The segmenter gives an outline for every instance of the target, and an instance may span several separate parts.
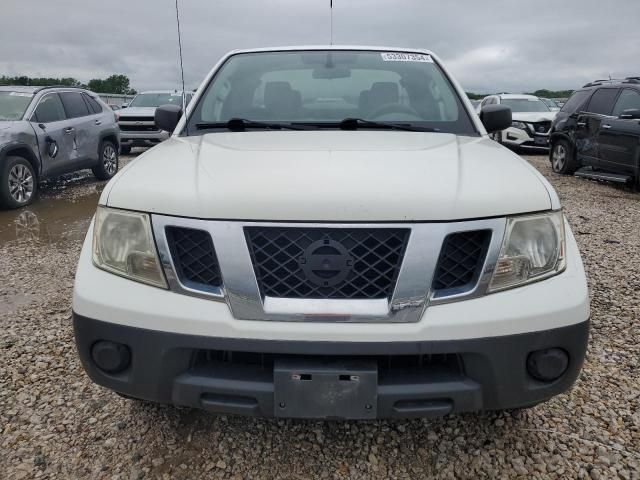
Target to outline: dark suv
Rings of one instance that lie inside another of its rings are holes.
[[[574,174],[584,177],[624,183],[633,183],[636,187],[640,186],[640,77],[629,77],[623,80],[599,80],[588,84],[573,93],[553,122],[550,133],[550,160],[554,171],[563,174]]]
[[[31,203],[37,194],[38,181],[76,170],[90,168],[98,179],[105,180],[111,178],[118,171],[119,132],[114,112],[92,92],[83,89],[64,87],[34,87],[0,86],[0,208],[17,208]]]

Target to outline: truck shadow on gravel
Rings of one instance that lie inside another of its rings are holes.
[[[163,457],[164,471],[173,471],[185,462],[192,461],[196,454],[206,468],[207,458],[216,459],[222,458],[225,466],[237,465],[230,473],[256,471],[257,466],[268,466],[274,477],[278,477],[278,472],[288,478],[297,478],[294,472],[303,477],[311,473],[317,460],[321,460],[324,469],[339,478],[342,474],[347,478],[358,461],[365,462],[367,470],[378,475],[405,468],[416,473],[428,474],[437,472],[445,462],[462,455],[475,456],[509,444],[536,445],[540,440],[534,430],[535,409],[526,410],[453,415],[434,419],[358,421],[321,421],[257,418],[237,416],[217,415],[201,410],[160,405],[142,402],[132,402],[129,408],[129,417],[136,420],[136,428],[144,432],[144,441],[162,438],[166,444],[156,444],[152,449],[154,455]],[[234,452],[241,452],[241,457],[234,459]],[[166,448],[168,445],[180,445],[177,449]],[[149,454],[151,445],[146,444],[145,449]]]

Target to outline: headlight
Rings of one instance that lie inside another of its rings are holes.
[[[561,211],[546,214],[507,218],[507,224],[499,258],[495,268],[489,290],[496,291],[518,286],[542,279],[562,272],[566,268],[564,218]]]
[[[103,207],[98,207],[95,218],[93,242],[93,262],[99,268],[141,282],[163,288],[167,287],[157,254],[150,223],[150,219],[147,214],[107,208]]]
[[[527,127],[526,123],[518,121],[513,121],[511,126],[514,128],[515,128],[527,131]]]

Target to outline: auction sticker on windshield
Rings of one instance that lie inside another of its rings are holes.
[[[381,52],[381,56],[384,62],[385,61],[416,62],[426,62],[431,63],[433,62],[430,55],[424,54],[409,53],[395,52]]]

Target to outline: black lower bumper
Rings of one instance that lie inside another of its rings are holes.
[[[331,342],[248,340],[184,335],[124,326],[87,318],[73,313],[75,337],[82,364],[90,377],[96,383],[132,397],[159,402],[201,408],[223,413],[271,416],[323,418],[394,418],[443,415],[453,412],[505,409],[529,406],[546,400],[569,389],[579,374],[587,347],[589,322],[551,330],[514,335],[465,340],[414,342]],[[534,379],[526,368],[530,353],[546,349],[560,349],[568,355],[568,366],[559,378],[546,382]],[[104,340],[128,346],[126,366],[116,373],[106,373],[96,365],[91,349],[99,342]],[[351,395],[352,402],[333,403],[335,410],[326,405],[342,395]],[[332,374],[345,383],[329,382]],[[363,410],[351,407],[361,401]]]

